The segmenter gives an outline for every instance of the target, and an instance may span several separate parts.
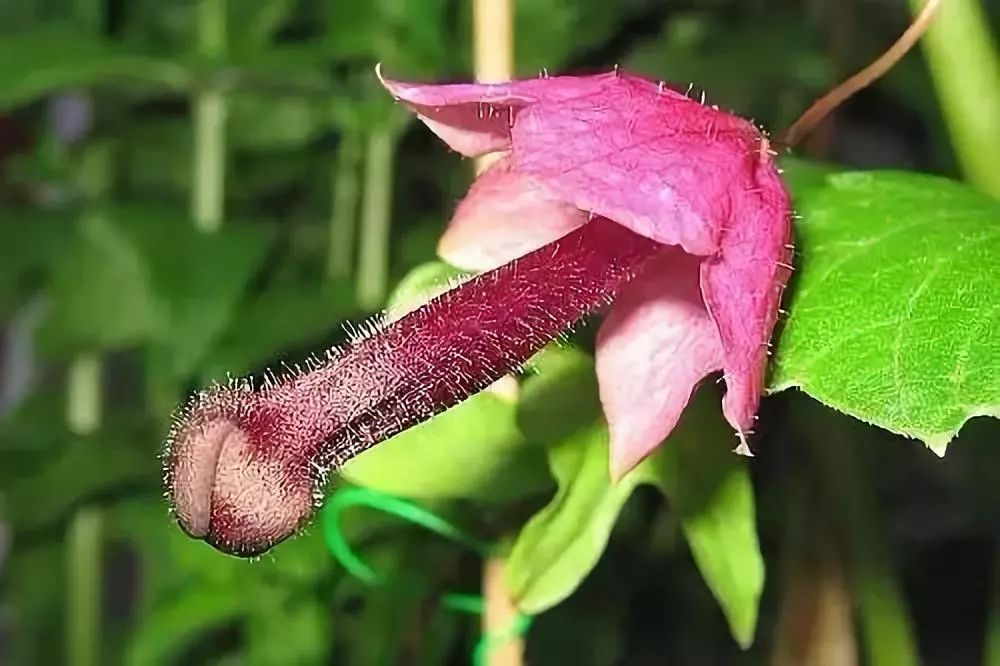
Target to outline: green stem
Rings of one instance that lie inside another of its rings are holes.
[[[353,132],[345,131],[342,136],[333,170],[331,208],[327,270],[329,277],[348,277],[352,269],[357,218],[357,206],[360,192],[359,171],[361,159],[361,144],[359,135]]]
[[[67,535],[66,553],[67,569],[66,637],[67,663],[73,666],[95,666],[100,663],[100,641],[102,596],[101,573],[101,513],[96,507],[83,507],[74,514]],[[67,405],[66,418],[69,431],[79,436],[86,436],[98,431],[103,417],[103,403],[101,379],[103,363],[98,352],[82,352],[73,359],[67,371]],[[97,141],[89,146],[83,156],[78,176],[79,187],[88,200],[88,209],[79,222],[85,224],[87,216],[102,215],[101,203],[111,191],[113,153],[111,145],[106,142]]]
[[[69,528],[66,547],[67,569],[67,592],[66,645],[67,663],[71,666],[97,666],[101,663],[100,648],[102,582],[101,559],[102,519],[100,511],[92,506],[76,511]]]
[[[391,213],[393,185],[393,165],[396,135],[388,123],[371,131],[366,141],[364,186],[362,203],[357,291],[358,301],[363,308],[374,309],[381,306],[387,290],[389,264]]]
[[[97,36],[103,36],[104,28],[104,0],[74,0],[73,5],[73,15],[83,28],[88,30]]]
[[[983,662],[984,666],[1000,666],[1000,545],[994,547],[994,559],[991,601],[991,606],[987,622]]]
[[[69,430],[75,434],[83,436],[91,434],[99,428],[102,415],[102,401],[101,384],[102,362],[100,356],[95,353],[81,353],[74,358],[69,367],[67,377],[67,408],[66,417]]]
[[[193,101],[194,125],[194,156],[191,211],[196,227],[203,232],[213,232],[221,227],[224,215],[226,135],[225,130],[227,107],[222,91],[210,86],[198,92]],[[204,58],[212,60],[223,57],[226,47],[226,16],[224,0],[199,0],[198,23],[198,51]]]
[[[66,419],[69,430],[75,434],[85,436],[93,433],[99,428],[102,417],[102,388],[101,384],[102,360],[97,352],[85,352],[77,355],[71,362],[67,370],[67,398]],[[111,187],[113,154],[111,144],[99,140],[91,143],[83,154],[77,177],[78,186],[88,201],[88,208],[78,222],[85,225],[89,217],[102,215],[101,202],[106,198]]]
[[[996,155],[1000,154],[1000,57],[980,0],[943,0],[934,23],[923,38],[923,46],[955,152],[968,182],[1000,199],[1000,169],[996,169]],[[911,5],[916,12],[928,0],[910,0]]]
[[[864,662],[873,666],[912,666],[920,663],[913,623],[900,587],[893,563],[884,520],[872,492],[870,479],[856,460],[855,449],[869,434],[864,426],[850,422],[813,402],[800,417],[805,419],[801,428],[811,439],[824,479],[824,498],[830,512],[839,512],[854,591],[858,600],[858,613],[866,656]]]
[[[865,662],[873,666],[908,666],[920,663],[912,621],[898,583],[886,540],[871,513],[864,513],[863,509],[872,509],[871,505],[852,512],[853,531],[852,544],[854,586],[859,598],[859,614],[867,657]]]

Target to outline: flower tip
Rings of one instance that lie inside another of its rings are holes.
[[[397,101],[401,99],[400,90],[403,84],[395,80],[386,78],[383,74],[382,69],[382,62],[377,62],[374,68],[375,74],[379,82],[393,97]]]
[[[750,458],[756,457],[749,447],[748,441],[744,433],[738,430],[736,435],[739,439],[739,444],[733,449],[733,453],[742,456]]]
[[[618,484],[642,462],[642,458],[637,460],[632,456],[625,454],[620,451],[616,451],[614,446],[612,446],[609,462],[609,473],[612,484]]]
[[[312,482],[296,460],[276,460],[254,441],[253,434],[233,420],[208,410],[195,413],[187,425],[179,428],[169,444],[166,473],[167,492],[179,525],[190,537],[203,540],[226,553],[246,557],[261,553],[293,534],[313,514]]]
[[[438,256],[447,263],[461,270],[468,271],[482,271],[495,267],[494,264],[479,245],[469,241],[460,233],[455,231],[455,226],[446,231],[439,241],[436,250]]]

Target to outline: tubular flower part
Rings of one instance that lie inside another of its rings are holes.
[[[661,251],[619,295],[598,336],[597,368],[602,404],[611,429],[611,469],[618,478],[645,458],[673,430],[697,383],[709,373],[722,370],[727,386],[722,412],[740,437],[740,451],[747,453],[746,436],[752,429],[763,387],[768,347],[790,265],[791,205],[766,137],[748,121],[692,99],[664,85],[617,71],[594,76],[549,77],[498,84],[421,85],[382,79],[386,88],[420,117],[450,147],[468,157],[502,150],[506,156],[478,179],[458,209],[439,247],[444,258],[465,269],[492,269],[601,216],[661,244]]]
[[[390,323],[372,326],[366,335],[305,364],[305,370],[279,378],[269,375],[261,388],[242,380],[201,392],[177,415],[164,456],[166,486],[179,523],[190,534],[238,556],[260,553],[294,533],[309,518],[321,497],[327,475],[357,454],[469,397],[518,367],[584,315],[612,306],[598,336],[597,369],[602,403],[611,429],[611,469],[617,478],[636,465],[671,432],[699,380],[720,369],[728,386],[722,410],[743,441],[752,427],[761,394],[768,345],[789,266],[790,203],[764,136],[747,121],[694,101],[662,85],[616,72],[598,76],[546,78],[495,85],[419,85],[383,80],[385,86],[455,150],[470,156],[499,151],[506,153],[471,188],[441,242],[441,252],[459,266],[487,271]]]

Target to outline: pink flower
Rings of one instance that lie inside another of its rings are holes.
[[[749,453],[745,436],[752,431],[763,386],[769,342],[790,267],[790,203],[765,136],[747,120],[692,100],[666,86],[616,71],[594,76],[541,78],[501,84],[422,85],[382,79],[383,85],[452,148],[468,157],[503,151],[503,157],[476,181],[459,207],[439,247],[442,256],[462,269],[492,269],[543,246],[598,217],[607,218],[663,245],[655,257],[643,265],[640,274],[618,294],[599,332],[596,358],[601,400],[611,431],[611,472],[617,479],[635,466],[671,433],[697,384],[708,374],[721,370],[727,386],[722,412],[740,437],[739,451]]]
[[[602,402],[612,431],[612,474],[622,476],[670,434],[695,385],[707,374],[723,369],[728,388],[722,410],[743,441],[753,424],[762,386],[767,347],[787,269],[789,226],[788,201],[764,138],[751,124],[648,81],[616,73],[598,76],[549,78],[498,85],[424,86],[385,81],[387,88],[413,108],[450,145],[468,156],[503,150],[506,155],[474,184],[442,241],[442,253],[461,266],[491,269],[346,346],[305,361],[305,370],[278,377],[267,375],[263,386],[240,380],[199,393],[177,415],[164,454],[165,482],[178,522],[191,535],[238,556],[261,553],[294,533],[309,520],[321,497],[327,476],[356,455],[458,403],[518,367],[584,315],[613,304],[598,338],[597,364]]]

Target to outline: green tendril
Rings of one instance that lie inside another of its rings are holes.
[[[375,509],[402,519],[470,549],[483,557],[490,557],[501,550],[498,546],[477,539],[446,519],[406,499],[386,494],[367,488],[356,487],[342,489],[333,494],[324,507],[321,518],[325,542],[333,557],[354,577],[366,584],[374,586],[384,584],[389,578],[377,572],[355,553],[342,532],[340,520],[341,514],[345,509],[361,506]],[[510,625],[482,635],[477,643],[473,653],[473,666],[483,666],[488,663],[489,652],[512,640],[526,635],[531,625],[532,617],[518,612]],[[481,616],[485,604],[481,595],[453,592],[442,596],[442,606],[452,611]]]

